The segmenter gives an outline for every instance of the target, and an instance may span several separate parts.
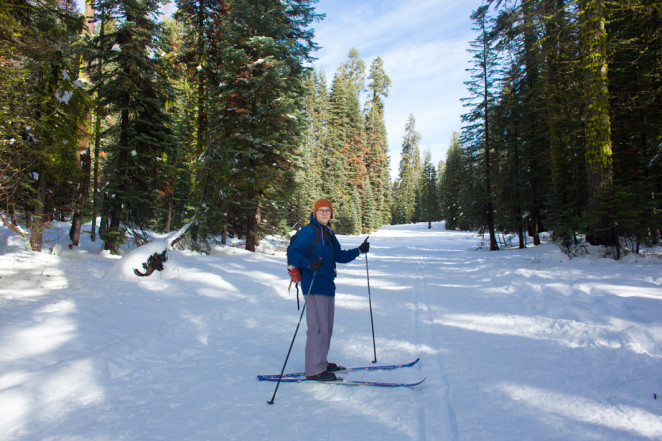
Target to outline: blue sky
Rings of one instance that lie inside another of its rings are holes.
[[[470,18],[471,13],[482,4],[482,0],[320,0],[316,5],[317,12],[326,14],[325,20],[314,24],[316,40],[322,49],[313,54],[319,59],[313,64],[317,71],[323,70],[330,82],[337,68],[346,61],[351,48],[355,48],[368,69],[376,57],[382,57],[385,70],[392,83],[385,105],[385,117],[391,161],[391,178],[396,179],[406,122],[410,114],[414,116],[417,130],[421,136],[420,144],[421,154],[429,149],[434,165],[445,159],[452,133],[461,130],[460,116],[465,112],[459,99],[468,95],[464,82],[470,77],[466,71],[469,66],[470,56],[466,51],[475,36]]]
[[[482,0],[321,0],[316,4],[317,13],[327,13],[324,21],[315,24],[316,40],[322,49],[314,55],[319,59],[314,65],[317,70],[323,69],[330,82],[338,66],[346,61],[350,48],[355,48],[368,68],[377,56],[382,58],[385,70],[392,83],[385,105],[385,116],[391,160],[392,179],[397,177],[405,125],[410,114],[414,116],[421,139],[419,144],[421,151],[430,150],[434,165],[440,160],[445,160],[452,133],[461,130],[460,116],[465,111],[459,99],[468,95],[464,82],[470,77],[466,70],[469,66],[470,55],[466,50],[475,36],[470,18],[471,13],[482,4]]]

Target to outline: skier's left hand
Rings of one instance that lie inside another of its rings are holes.
[[[369,235],[364,241],[358,248],[361,254],[362,253],[368,253],[369,251],[370,245],[368,241],[368,240]]]

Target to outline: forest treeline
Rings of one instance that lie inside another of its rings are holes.
[[[639,0],[610,1],[600,0],[522,0],[516,2],[489,0],[472,14],[476,37],[471,43],[472,64],[461,139],[452,141],[442,182],[443,193],[442,212],[448,228],[482,228],[490,237],[490,250],[498,247],[496,232],[513,232],[518,236],[520,247],[524,246],[526,230],[538,244],[540,231],[551,231],[564,249],[572,254],[586,240],[589,244],[609,246],[617,258],[623,246],[635,251],[657,242],[661,233],[660,191],[662,187],[662,134],[661,91],[662,5],[659,1]]]
[[[246,249],[254,251],[264,233],[284,233],[306,223],[315,199],[326,196],[334,202],[334,230],[345,235],[371,232],[386,224],[445,220],[446,228],[484,230],[491,249],[498,249],[503,237],[514,235],[524,247],[527,235],[537,244],[541,231],[549,231],[569,253],[584,242],[634,250],[659,241],[662,175],[662,138],[660,50],[662,43],[659,2],[638,0],[616,2],[547,0],[487,1],[472,14],[475,36],[468,49],[471,55],[463,128],[451,138],[446,161],[432,165],[430,152],[421,152],[413,114],[405,124],[398,173],[392,180],[384,117],[391,82],[379,56],[368,67],[354,48],[330,78],[310,68],[316,48],[313,25],[324,17],[314,9],[315,0],[176,0],[174,17],[166,19],[159,13],[166,0],[93,0],[82,15],[69,0],[4,0],[0,16],[0,196],[2,220],[28,237],[33,250],[41,250],[41,233],[50,219],[71,220],[71,245],[77,245],[82,224],[92,220],[92,237],[103,240],[104,248],[115,253],[125,240],[145,241],[145,228],[166,232],[190,223],[184,245],[204,252],[216,238],[231,234],[246,238]]]

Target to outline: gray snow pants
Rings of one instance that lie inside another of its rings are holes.
[[[335,297],[323,295],[308,295],[306,306],[307,336],[305,351],[305,372],[306,376],[310,376],[319,374],[327,370],[327,357],[329,350],[333,330],[335,302]]]

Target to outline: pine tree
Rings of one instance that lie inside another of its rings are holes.
[[[540,190],[545,179],[545,170],[541,169],[547,150],[547,144],[541,127],[545,122],[540,117],[542,106],[538,103],[542,90],[539,75],[539,61],[535,37],[533,5],[532,1],[522,1],[518,8],[504,10],[499,15],[494,31],[502,56],[498,96],[491,111],[491,133],[493,149],[493,160],[496,172],[493,177],[495,218],[497,229],[506,232],[516,232],[520,248],[525,247],[524,218],[528,221],[531,234],[536,244],[540,243],[538,231],[542,228],[541,215],[541,206],[544,195]]]
[[[185,27],[182,23],[175,20],[166,20],[163,25],[168,51],[161,54],[163,75],[173,89],[172,98],[166,104],[166,110],[171,117],[172,131],[177,142],[162,159],[166,165],[161,178],[165,185],[159,190],[163,202],[156,209],[153,227],[158,231],[170,232],[172,228],[177,229],[193,219],[197,220],[187,232],[193,248],[199,249],[198,236],[201,230],[218,228],[219,220],[225,219],[221,216],[212,217],[209,209],[206,213],[207,217],[203,228],[198,228],[203,222],[195,214],[200,214],[196,190],[198,166],[203,161],[197,147],[198,120],[196,113],[198,109],[195,83],[190,81],[190,71],[186,66],[181,50],[185,47],[183,43],[183,31]]]
[[[169,116],[165,110],[165,104],[171,97],[171,89],[163,75],[161,55],[165,50],[162,29],[155,19],[162,1],[146,0],[138,3],[125,0],[105,0],[98,3],[99,9],[115,18],[116,28],[93,39],[93,61],[111,67],[92,77],[100,105],[108,108],[116,121],[106,135],[109,139],[105,149],[107,157],[104,167],[104,173],[107,183],[103,190],[106,194],[107,208],[104,214],[109,220],[108,230],[103,238],[105,249],[116,253],[124,236],[124,228],[143,228],[151,222],[160,197],[158,190],[164,186],[162,178],[166,173],[163,156],[169,154],[174,144]]]
[[[287,217],[289,225],[301,227],[307,223],[314,202],[321,197],[322,178],[317,165],[323,145],[323,136],[324,124],[321,118],[327,112],[323,108],[327,106],[326,99],[326,86],[320,83],[320,79],[314,71],[310,71],[306,76],[304,106],[308,123],[303,142],[298,150],[298,154],[295,159],[296,171],[296,186],[289,204],[289,212]]]
[[[351,195],[351,189],[347,184],[350,179],[350,167],[347,147],[351,138],[352,128],[351,116],[352,116],[350,99],[357,94],[350,85],[347,77],[338,72],[334,76],[329,99],[328,136],[325,149],[325,156],[323,166],[323,192],[334,204],[334,227],[337,232],[344,234],[350,234],[353,229],[351,219],[350,199]]]
[[[519,45],[518,64],[523,67],[520,88],[522,110],[521,144],[522,160],[524,166],[519,175],[527,184],[527,191],[526,206],[528,210],[529,233],[532,237],[534,245],[540,245],[540,232],[544,230],[542,211],[544,199],[549,185],[548,178],[548,128],[544,116],[545,90],[540,80],[541,60],[540,42],[538,36],[538,0],[521,0],[521,44]],[[517,197],[516,206],[526,202],[521,193]],[[520,246],[523,246],[523,237],[520,232]],[[519,232],[519,224],[515,226]]]
[[[494,109],[492,134],[495,147],[495,160],[499,171],[495,176],[495,200],[497,224],[500,230],[508,232],[516,232],[519,239],[519,248],[525,248],[524,223],[524,205],[523,194],[527,193],[524,189],[524,181],[523,177],[528,170],[522,164],[523,146],[521,133],[525,131],[523,114],[525,105],[522,98],[521,71],[519,64],[514,59],[504,79],[498,105]]]
[[[363,229],[361,209],[361,199],[357,188],[351,188],[350,205],[350,217],[349,219],[351,227],[350,232],[351,234],[356,235],[361,233]]]
[[[581,230],[581,213],[585,206],[585,183],[584,150],[580,125],[581,117],[579,113],[582,106],[578,99],[577,90],[579,86],[578,69],[572,66],[577,65],[576,55],[578,51],[576,29],[571,22],[568,15],[566,2],[555,0],[543,0],[543,12],[549,19],[544,21],[545,27],[542,47],[546,57],[546,67],[543,79],[547,93],[547,103],[546,110],[548,130],[551,184],[546,203],[547,209],[546,223],[553,232],[553,237],[566,248],[577,242],[576,233]]]
[[[607,36],[605,28],[604,0],[580,0],[580,40],[582,44],[581,54],[585,78],[584,89],[584,96],[586,103],[584,115],[587,169],[587,183],[588,195],[587,214],[588,230],[587,239],[591,244],[616,245],[615,233],[613,229],[613,224],[608,215],[609,209],[606,205],[612,193],[613,167],[610,118],[609,113],[607,66]]]
[[[348,182],[349,188],[345,191],[350,194],[351,200],[350,204],[351,230],[353,234],[359,234],[363,227],[361,220],[364,203],[374,203],[374,201],[365,201],[365,185],[368,172],[365,160],[368,156],[364,118],[361,110],[360,95],[364,88],[365,74],[365,64],[356,49],[351,49],[348,55],[348,61],[339,67],[337,74],[344,78],[344,83],[347,87],[345,91],[344,104],[342,111],[345,112],[344,119],[347,123],[344,128],[344,137],[343,156],[347,159],[348,171]],[[356,189],[358,200],[353,194]],[[358,201],[358,213],[356,206]]]
[[[79,146],[80,167],[81,171],[76,199],[73,205],[72,213],[73,213],[69,235],[71,242],[71,246],[78,246],[80,241],[81,232],[88,200],[92,177],[93,145],[96,146],[96,133],[92,131],[93,114],[91,110],[91,106],[86,106],[85,111],[81,118],[79,130],[80,135]],[[86,37],[94,34],[93,8],[90,1],[86,1],[84,14],[85,18],[85,24],[84,29]],[[79,76],[82,81],[89,81],[91,73],[91,64],[89,62],[83,62],[79,69]],[[96,118],[94,118],[94,125],[96,128]],[[94,150],[95,155],[99,150]],[[97,165],[99,160],[94,160]],[[93,199],[96,195],[97,194],[93,194]]]
[[[218,68],[222,66],[218,51],[220,45],[219,36],[221,32],[220,19],[228,12],[222,0],[176,0],[177,9],[174,17],[181,25],[181,50],[178,55],[190,88],[191,102],[194,106],[195,120],[194,130],[190,135],[196,142],[195,151],[200,154],[205,150],[209,118],[208,108],[209,100],[209,91],[217,82]]]
[[[104,120],[104,110],[98,99],[94,99],[93,106],[94,117],[93,135],[94,139],[93,143],[93,164],[91,172],[92,188],[92,217],[90,238],[95,243],[97,236],[97,222],[100,205],[100,199],[99,188],[101,169],[100,165],[102,129],[102,125]],[[97,31],[103,37],[108,20],[104,9],[97,10],[95,4],[90,0],[86,0],[85,9],[85,19],[87,32],[89,36],[95,35]],[[98,60],[95,67],[98,77],[101,77],[104,68],[102,60]],[[95,56],[87,54],[86,64],[91,77],[92,73],[92,58]],[[92,51],[91,45],[86,46]],[[98,24],[95,30],[95,24],[98,20]]]
[[[37,3],[18,0],[10,0],[4,3],[0,17],[0,77],[2,84],[0,95],[0,136],[3,140],[0,147],[0,198],[8,211],[25,213],[30,231],[30,246],[37,251],[41,250],[43,229],[46,223],[65,208],[69,208],[81,171],[78,167],[78,127],[85,112],[86,102],[85,95],[77,78],[79,54],[75,43],[82,28],[82,20],[71,6],[50,0]]]
[[[417,206],[419,210],[420,214],[419,220],[428,223],[428,228],[431,228],[431,222],[439,220],[439,206],[437,186],[438,186],[437,177],[437,171],[435,167],[432,163],[430,151],[425,151],[423,164],[418,188],[420,196],[420,202]]]
[[[460,219],[462,215],[461,198],[461,194],[463,190],[463,181],[465,174],[463,151],[460,135],[458,132],[454,132],[447,153],[444,172],[441,176],[440,183],[441,200],[440,200],[442,216],[447,230],[455,230],[459,228],[461,224]]]
[[[369,177],[374,198],[374,203],[367,207],[364,201],[364,210],[379,209],[381,221],[372,225],[375,229],[388,222],[390,215],[389,204],[390,163],[388,152],[388,146],[384,115],[385,107],[384,101],[388,96],[388,90],[391,84],[390,78],[386,75],[381,58],[377,57],[372,63],[368,78],[370,82],[368,86],[370,97],[367,103],[366,120],[366,151],[365,162]]]
[[[219,93],[215,104],[219,111],[215,121],[213,144],[225,162],[231,165],[227,194],[234,204],[231,210],[237,213],[239,226],[245,233],[247,250],[254,251],[259,242],[259,236],[264,226],[261,220],[261,212],[271,205],[283,206],[294,181],[293,158],[293,146],[299,145],[306,126],[302,100],[305,69],[303,63],[310,61],[310,53],[316,46],[312,39],[313,31],[307,27],[318,18],[311,6],[313,0],[262,0],[256,1],[236,0],[224,21],[225,31],[222,43],[222,57],[224,66]]]
[[[395,223],[409,223],[418,221],[415,217],[416,211],[416,193],[418,188],[421,166],[420,150],[418,144],[421,138],[420,134],[415,129],[415,119],[413,115],[410,115],[405,127],[405,133],[403,137],[397,189],[395,193],[395,203],[399,207],[397,219],[393,219]]]
[[[437,167],[437,190],[438,210],[439,219],[440,221],[444,219],[444,211],[442,200],[443,202],[443,187],[442,182],[446,167],[445,161],[439,160]]]
[[[403,196],[403,192],[401,188],[402,184],[399,179],[396,179],[392,186],[392,194],[391,217],[391,224],[402,224],[406,223],[407,214],[406,209],[407,206]]]
[[[366,181],[364,185],[365,192],[363,201],[362,218],[363,232],[366,233],[377,230],[382,227],[382,218],[381,211],[377,209],[379,206],[375,204],[376,200],[372,188],[369,176],[366,176]]]
[[[347,128],[344,154],[348,160],[349,170],[349,184],[351,188],[357,189],[361,199],[363,199],[365,190],[364,186],[368,175],[368,171],[365,161],[369,154],[367,148],[364,120],[361,110],[359,93],[357,89],[351,86],[352,82],[351,78],[348,78],[350,86],[346,102],[348,105],[347,112],[347,118],[350,123]]]
[[[477,194],[477,204],[484,215],[483,227],[488,230],[490,246],[490,250],[497,250],[494,220],[492,179],[493,171],[490,157],[493,144],[490,135],[490,129],[491,125],[490,114],[494,99],[493,94],[494,78],[498,61],[494,47],[494,36],[491,30],[491,19],[487,14],[488,6],[482,6],[472,13],[471,18],[475,24],[474,30],[479,34],[476,40],[470,42],[474,67],[468,70],[472,72],[472,80],[465,82],[469,89],[471,97],[463,99],[465,106],[470,107],[470,112],[462,116],[462,121],[468,124],[463,127],[464,142],[471,150],[473,160],[481,169],[482,190]]]
[[[220,0],[177,0],[175,18],[177,22],[178,39],[176,58],[179,75],[176,79],[178,93],[177,108],[177,128],[182,140],[181,147],[173,159],[175,175],[180,178],[178,189],[183,190],[190,186],[193,191],[185,209],[190,213],[189,220],[193,220],[191,231],[192,240],[199,247],[226,225],[226,218],[224,214],[228,207],[223,204],[223,200],[215,189],[224,188],[227,170],[219,154],[210,143],[209,125],[212,118],[212,93],[217,90],[219,82],[219,74],[223,67],[221,52],[222,19],[228,12],[231,2]],[[189,182],[185,183],[182,178],[188,176]]]
[[[317,94],[316,105],[313,114],[313,118],[315,142],[316,149],[315,154],[316,163],[321,165],[325,151],[329,135],[329,126],[328,128],[330,106],[329,101],[329,93],[326,75],[322,70],[316,78],[315,85]]]
[[[354,48],[351,48],[348,54],[348,60],[339,67],[339,74],[343,75],[347,79],[350,86],[356,90],[357,94],[363,93],[365,82],[365,62],[361,59],[358,51]]]
[[[31,91],[30,80],[30,65],[22,60],[31,48],[31,43],[39,37],[37,32],[29,26],[31,17],[25,1],[5,2],[0,11],[0,57],[7,62],[0,63],[0,77],[3,87],[0,87],[0,132],[2,139],[0,146],[0,202],[9,213],[20,208],[21,189],[30,186],[25,160],[30,150],[30,142],[23,142],[25,127],[31,127],[33,119],[28,108],[22,104]],[[3,218],[3,222],[8,226],[12,225],[12,220]],[[23,39],[10,38],[22,32]]]

